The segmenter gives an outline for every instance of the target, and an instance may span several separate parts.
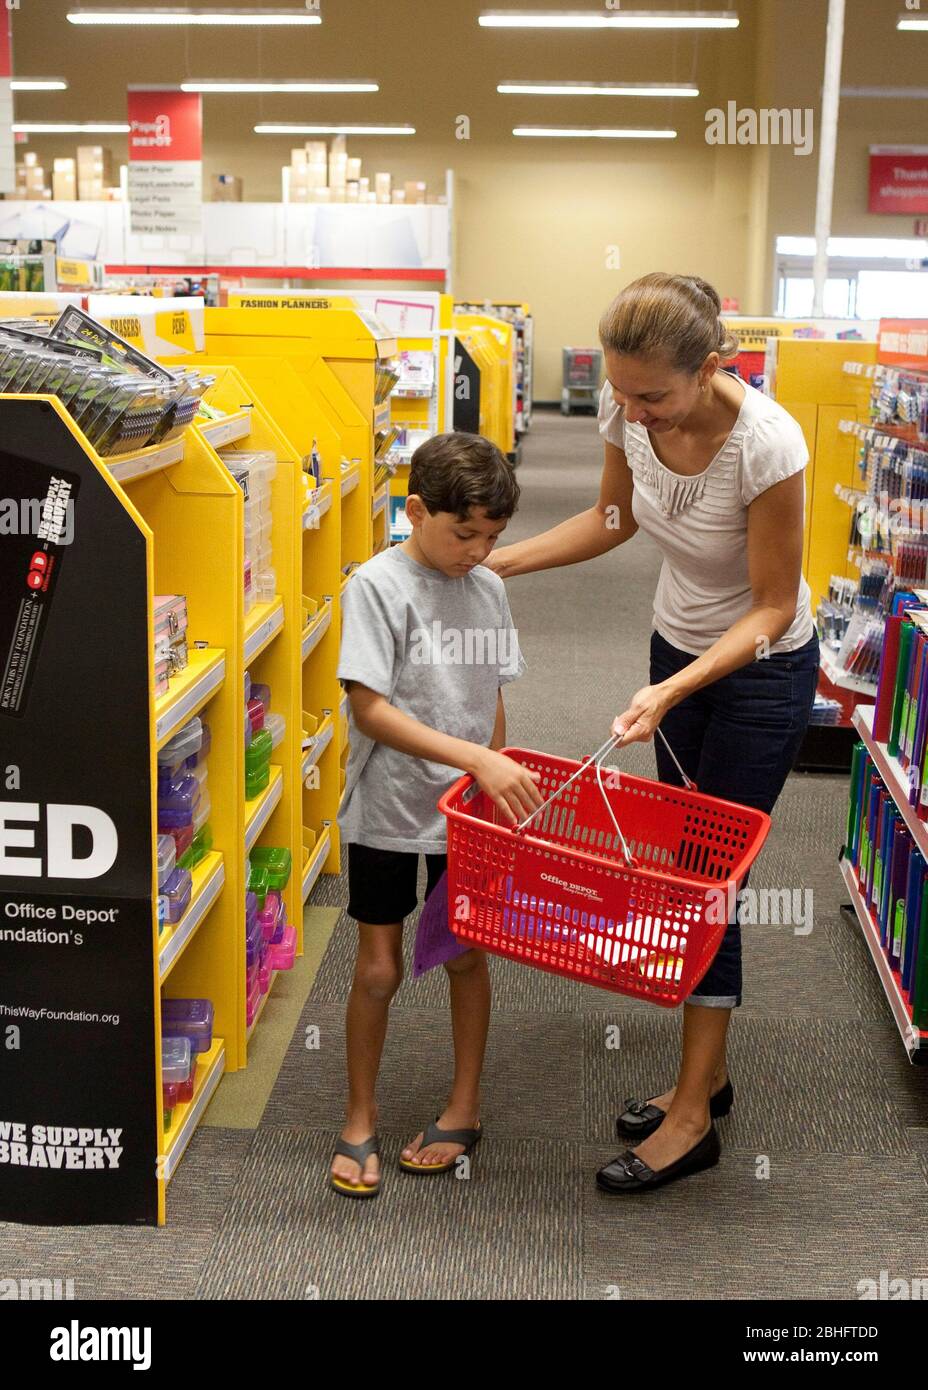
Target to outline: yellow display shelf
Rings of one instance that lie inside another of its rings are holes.
[[[155,727],[157,747],[161,748],[208,703],[225,680],[225,651],[210,648],[201,649],[190,649],[187,667],[170,681],[168,691],[155,701]]]
[[[274,984],[279,972],[275,971],[270,974],[268,990],[262,996],[257,1008],[251,1024],[247,1026],[247,1041],[251,1039],[257,1029],[268,1001],[273,990]]]
[[[785,338],[776,341],[774,367],[775,397],[801,426],[810,456],[805,478],[805,532],[803,552],[803,571],[810,587],[813,613],[821,599],[827,596],[831,575],[853,577],[856,572],[848,556],[850,517],[835,488],[852,488],[859,479],[856,466],[857,440],[840,429],[842,420],[868,420],[869,383],[863,375],[852,376],[844,371],[845,362],[875,363],[877,344],[850,340],[829,341]]]
[[[219,1084],[225,1068],[225,1050],[222,1038],[214,1038],[211,1048],[198,1056],[194,1095],[192,1101],[178,1105],[173,1109],[170,1129],[165,1132],[164,1137],[162,1169],[165,1181],[170,1181],[174,1176],[181,1158],[205,1112],[207,1107]]]
[[[513,455],[515,450],[516,389],[515,330],[511,325],[490,315],[481,315],[456,311],[453,320],[456,333],[479,366],[481,374],[480,432],[493,441],[506,455]]]
[[[311,735],[312,739],[310,746],[305,749],[303,754],[302,773],[304,784],[311,768],[316,767],[323,754],[335,736],[335,725],[333,716],[330,712],[319,725],[318,729]],[[304,726],[306,721],[304,715]]]
[[[280,767],[271,765],[269,785],[254,800],[246,802],[245,843],[246,850],[250,850],[256,843],[272,813],[280,801],[283,790],[283,772]]]
[[[282,597],[278,596],[269,602],[255,605],[245,619],[244,660],[246,665],[258,658],[281,631],[284,623],[284,605]]]
[[[330,844],[330,831],[326,829],[320,834],[316,847],[303,867],[302,878],[302,900],[304,904],[308,898],[328,856]]]
[[[253,424],[250,409],[241,409],[214,421],[199,420],[196,426],[203,438],[217,451],[248,438],[252,434]]]
[[[178,923],[172,926],[165,926],[159,937],[159,959],[160,981],[164,984],[210,910],[218,898],[225,882],[225,871],[222,854],[212,850],[192,872],[192,887],[190,904]]]
[[[331,601],[327,600],[320,606],[318,611],[302,629],[301,638],[301,661],[305,662],[313,651],[318,647],[331,624],[333,607]]]
[[[183,460],[185,450],[185,436],[114,459],[105,461],[105,465],[111,477],[122,485],[145,475],[165,469]]]

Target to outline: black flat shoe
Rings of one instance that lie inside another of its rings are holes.
[[[627,1195],[646,1191],[714,1166],[720,1159],[721,1147],[716,1129],[713,1124],[702,1140],[678,1161],[656,1172],[628,1149],[596,1174],[596,1183],[600,1189],[612,1195]]]
[[[655,1105],[635,1099],[626,1099],[626,1111],[616,1119],[616,1129],[619,1136],[641,1142],[656,1130],[666,1116],[666,1112]],[[733,1104],[733,1090],[730,1078],[720,1091],[710,1098],[710,1115],[713,1120],[727,1116]]]

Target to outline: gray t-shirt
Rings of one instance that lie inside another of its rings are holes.
[[[386,697],[393,706],[435,730],[485,746],[492,740],[500,686],[518,677],[525,669],[503,581],[483,565],[456,579],[422,565],[398,546],[379,553],[357,570],[342,595],[343,628],[338,677],[341,682],[355,681]],[[445,817],[436,809],[437,801],[461,774],[453,768],[398,752],[359,733],[352,717],[345,793],[338,818],[344,841],[379,849],[424,853],[443,853],[447,842]]]

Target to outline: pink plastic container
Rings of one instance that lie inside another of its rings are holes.
[[[280,894],[275,891],[266,893],[265,906],[259,912],[258,916],[262,931],[263,938],[266,942],[270,942],[275,934],[281,909],[281,901]]]
[[[276,971],[287,971],[293,968],[295,961],[297,936],[295,926],[288,926],[285,931],[281,943],[270,947],[268,957],[271,970]]]

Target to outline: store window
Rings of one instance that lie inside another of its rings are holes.
[[[829,242],[829,275],[825,287],[823,310],[825,317],[874,319],[891,316],[928,317],[928,241],[898,238],[831,238]],[[814,238],[778,237],[776,247],[775,313],[790,318],[804,318],[812,315],[814,295],[813,269]]]

